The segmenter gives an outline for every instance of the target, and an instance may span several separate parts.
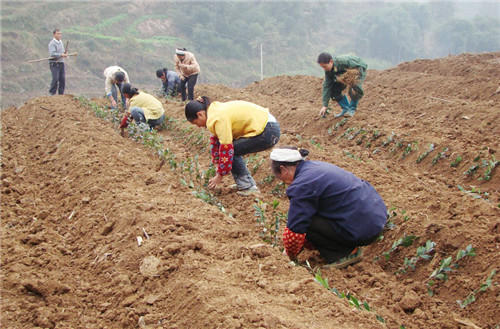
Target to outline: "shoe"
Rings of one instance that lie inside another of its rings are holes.
[[[233,190],[237,190],[238,189],[237,184],[233,184],[228,187]]]
[[[346,115],[350,117],[354,116],[355,112],[354,110],[348,110],[346,114]]]
[[[258,187],[257,186],[253,186],[247,189],[241,190],[240,190],[236,192],[238,195],[245,196],[249,196],[256,195],[260,194],[260,191]]]
[[[353,264],[354,264],[362,260],[363,256],[362,248],[360,247],[356,247],[352,253],[347,256],[342,258],[335,262],[325,265],[324,268],[329,269],[341,269]]]
[[[340,113],[335,115],[336,118],[343,117],[348,111],[349,110],[343,109]]]

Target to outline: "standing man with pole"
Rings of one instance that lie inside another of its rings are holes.
[[[52,76],[52,80],[50,86],[49,92],[51,96],[55,95],[57,91],[59,95],[64,94],[65,86],[65,77],[64,58],[67,58],[67,54],[64,48],[64,44],[61,40],[62,32],[58,29],[54,29],[53,34],[54,38],[50,42],[48,46],[49,56],[53,58],[49,60],[50,69]]]

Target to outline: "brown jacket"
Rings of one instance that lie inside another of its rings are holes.
[[[189,77],[189,76],[200,73],[200,68],[198,63],[193,53],[186,51],[184,60],[181,62],[177,55],[174,55],[175,69],[179,76]]]

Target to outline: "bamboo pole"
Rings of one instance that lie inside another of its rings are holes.
[[[34,60],[27,61],[27,63],[31,63],[43,61],[54,59],[57,57],[49,57],[47,58],[46,58]],[[77,52],[72,52],[74,53],[67,54],[67,56],[77,56]]]

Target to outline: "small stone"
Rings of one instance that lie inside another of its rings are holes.
[[[143,276],[148,277],[154,277],[159,275],[160,271],[159,267],[160,267],[161,262],[157,257],[153,256],[149,256],[145,258],[144,258],[140,266],[140,271]]]

